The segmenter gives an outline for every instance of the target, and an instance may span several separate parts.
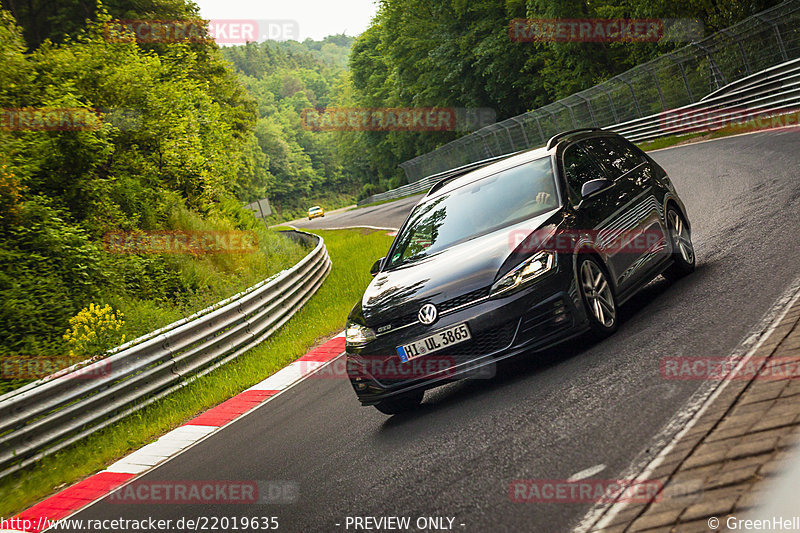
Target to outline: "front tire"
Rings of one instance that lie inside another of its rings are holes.
[[[663,276],[668,280],[673,282],[685,276],[694,271],[695,267],[695,255],[690,233],[688,226],[682,215],[675,208],[670,208],[667,213],[667,225],[671,238],[673,264],[663,272]]]
[[[374,405],[377,410],[384,414],[391,415],[412,411],[419,407],[422,401],[424,395],[424,391],[414,391],[412,392],[384,400]]]
[[[577,266],[579,290],[589,323],[591,333],[598,338],[604,338],[614,333],[618,328],[618,317],[616,296],[613,287],[610,282],[606,269],[592,256],[581,256]]]

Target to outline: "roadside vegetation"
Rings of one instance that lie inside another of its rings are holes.
[[[61,15],[78,19],[49,24],[28,14],[24,5],[17,10],[24,28],[0,4],[0,108],[3,112],[0,144],[0,357],[46,357],[62,367],[134,338],[231,295],[296,262],[305,252],[302,247],[270,232],[243,207],[242,197],[256,179],[250,155],[257,151],[255,103],[223,61],[214,42],[141,45],[128,39],[108,40],[103,24],[113,16],[100,8],[87,26],[83,10],[73,14],[65,7]],[[251,253],[112,253],[103,246],[108,232],[159,232],[246,232],[258,245]],[[132,18],[193,16],[192,9],[171,1],[163,6],[157,3]],[[75,351],[78,336],[65,336],[75,318],[84,316],[92,342],[79,341],[90,352]],[[21,115],[55,109],[56,126],[32,127],[18,119]],[[113,328],[104,327],[99,319],[89,317],[90,306],[111,307],[116,321]],[[92,117],[74,127],[61,127],[60,117],[71,120],[76,116]],[[20,379],[0,379],[0,393],[21,384]],[[62,34],[63,28],[74,28],[73,35]],[[131,15],[127,5],[116,12]]]
[[[0,479],[0,516],[8,517],[35,503],[56,490],[67,486],[104,468],[113,462],[148,443],[206,410],[259,382],[307,352],[309,348],[343,329],[347,315],[371,279],[369,270],[374,261],[385,254],[392,240],[384,231],[352,230],[314,231],[323,237],[333,263],[331,272],[319,290],[294,317],[265,342],[222,367],[194,381],[167,397],[51,456],[45,457],[34,466]]]

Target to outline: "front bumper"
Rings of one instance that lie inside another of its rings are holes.
[[[466,378],[492,377],[495,362],[525,352],[545,349],[582,333],[587,329],[588,324],[583,307],[578,299],[574,276],[562,270],[546,276],[525,290],[503,298],[485,300],[442,317],[432,326],[417,324],[395,332],[387,332],[363,348],[357,349],[347,346],[347,359],[348,374],[358,398],[363,405],[371,405],[385,399],[419,389],[427,389],[449,382]],[[425,337],[437,331],[466,322],[473,339],[403,363],[396,352],[397,346]]]

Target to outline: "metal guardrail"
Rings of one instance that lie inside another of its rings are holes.
[[[331,262],[322,238],[308,233],[293,231],[285,233],[292,238],[315,244],[313,250],[295,265],[248,289],[198,313],[115,349],[107,358],[82,366],[77,365],[0,397],[0,477],[10,474],[105,427],[235,358],[263,341],[293,316],[316,291],[330,272]]]
[[[704,105],[713,110],[737,106],[770,111],[772,105],[779,111],[797,103],[796,72],[783,78],[776,77],[782,67],[790,65],[800,54],[800,0],[788,0],[779,5],[759,13],[704,39],[635,67],[600,84],[524,114],[490,125],[401,164],[410,184],[361,200],[361,204],[397,198],[425,190],[431,186],[430,176],[483,159],[516,152],[544,145],[550,137],[562,131],[586,127],[600,127],[625,134],[636,142],[682,132],[675,128],[658,129],[664,113],[699,111]],[[769,74],[771,86],[761,78]]]

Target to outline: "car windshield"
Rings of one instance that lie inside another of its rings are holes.
[[[497,230],[538,215],[558,206],[556,187],[550,157],[545,157],[500,172],[465,185],[417,206],[410,216],[408,223],[399,236],[387,264],[388,268],[415,261],[456,244]]]

